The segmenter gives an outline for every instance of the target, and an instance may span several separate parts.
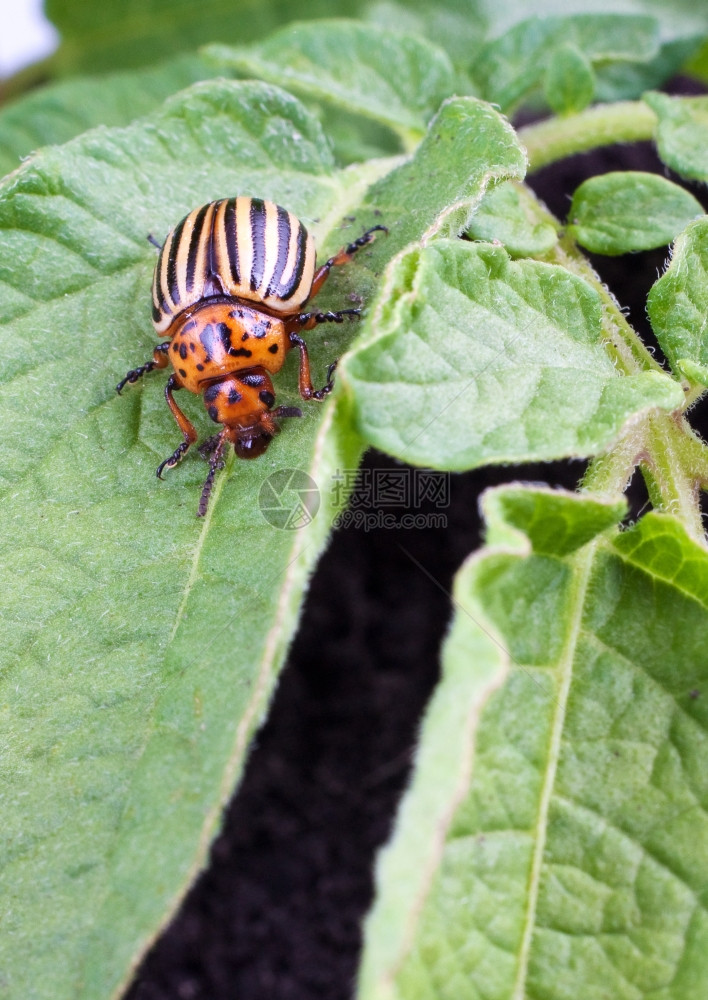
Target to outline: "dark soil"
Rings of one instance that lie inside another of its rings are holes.
[[[447,530],[343,530],[336,534],[314,577],[296,638],[267,722],[257,736],[241,787],[226,813],[223,830],[213,847],[210,865],[193,886],[175,919],[144,960],[128,997],[134,1000],[351,1000],[361,942],[361,921],[372,900],[372,869],[377,849],[388,837],[398,800],[406,784],[419,718],[436,681],[438,653],[451,614],[448,593],[454,572],[481,540],[477,496],[489,485],[521,478],[574,488],[585,466],[578,461],[480,471],[452,477]],[[560,218],[566,214],[571,193],[585,177],[615,169],[641,169],[667,173],[646,143],[575,157],[532,178],[537,193]],[[651,343],[645,312],[646,293],[667,259],[664,249],[620,258],[595,258],[593,262],[630,314],[630,319]],[[630,495],[634,516],[647,502],[642,482],[636,477]],[[401,468],[387,457],[371,453],[366,468]],[[705,409],[692,420],[697,429],[706,424]]]

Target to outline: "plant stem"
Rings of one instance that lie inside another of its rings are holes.
[[[518,134],[527,151],[529,159],[529,173],[573,154],[616,143],[653,139],[657,120],[655,113],[642,101],[599,105],[579,113],[565,116],[555,116],[536,124],[520,129]]]
[[[640,433],[639,440],[636,432],[624,434],[609,451],[594,458],[590,463],[580,485],[581,491],[609,497],[624,493],[637,465],[642,443]]]
[[[637,465],[641,469],[653,507],[674,515],[680,519],[691,536],[700,541],[705,542],[701,513],[698,498],[699,489],[708,485],[708,449],[695,435],[681,414],[655,410],[639,423],[629,428],[610,450],[592,460],[580,486],[581,490],[605,496],[613,496],[625,490]]]
[[[641,465],[652,505],[657,509],[673,514],[681,520],[689,533],[698,540],[705,541],[700,508],[698,502],[699,478],[691,467],[691,456],[687,454],[687,439],[685,423],[678,415],[656,412],[648,419],[650,443],[648,455]],[[707,464],[704,456],[703,465]]]

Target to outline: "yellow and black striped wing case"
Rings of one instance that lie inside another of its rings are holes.
[[[153,283],[153,322],[158,333],[164,335],[177,315],[204,299],[217,295],[226,295],[264,306],[273,312],[286,315],[297,312],[308,299],[315,271],[316,253],[313,239],[302,224],[292,213],[270,201],[242,196],[211,202],[192,211],[168,234],[157,261]]]

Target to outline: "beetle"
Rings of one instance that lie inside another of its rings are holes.
[[[165,398],[184,439],[157,468],[157,476],[178,464],[198,437],[196,429],[174,400],[174,392],[181,388],[202,395],[209,417],[223,428],[198,449],[211,464],[202,492],[197,515],[204,517],[217,470],[223,467],[224,448],[230,441],[239,457],[252,458],[263,454],[279,429],[278,419],[303,416],[299,407],[275,406],[275,393],[271,376],[282,368],[288,350],[296,347],[299,353],[299,393],[304,400],[322,400],[331,392],[336,361],[329,367],[324,387],[313,388],[307,346],[300,333],[319,324],[359,317],[360,309],[325,312],[303,311],[308,302],[320,291],[332,268],[346,263],[380,231],[388,232],[383,225],[374,226],[317,268],[314,240],[297,217],[277,204],[254,197],[241,196],[209,202],[190,212],[169,232],[162,246],[149,237],[160,250],[152,283],[152,319],[158,336],[169,338],[154,348],[152,360],[129,371],[116,387],[117,393],[150,371],[173,366],[165,388]]]

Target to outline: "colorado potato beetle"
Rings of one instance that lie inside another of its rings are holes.
[[[271,376],[281,370],[287,351],[296,346],[299,352],[299,393],[304,400],[323,400],[332,389],[336,361],[329,367],[325,386],[313,389],[307,346],[299,333],[326,322],[341,323],[345,317],[358,317],[360,309],[346,309],[336,312],[301,311],[321,289],[333,267],[344,264],[379,231],[387,230],[377,224],[317,268],[314,240],[294,214],[269,201],[243,196],[210,202],[190,212],[171,230],[160,249],[152,285],[152,318],[158,336],[169,338],[155,347],[152,360],[128,372],[116,388],[119,394],[127,383],[134,383],[149,371],[166,367],[170,361],[174,370],[167,382],[164,395],[184,439],[156,471],[160,479],[164,470],[174,467],[197,439],[197,431],[175,402],[173,392],[182,388],[202,395],[209,417],[223,429],[205,441],[199,450],[211,463],[199,502],[198,517],[205,515],[216,471],[223,466],[224,447],[231,441],[238,456],[246,458],[261,456],[279,429],[277,419],[303,415],[298,407],[280,406],[274,409],[275,393]]]

